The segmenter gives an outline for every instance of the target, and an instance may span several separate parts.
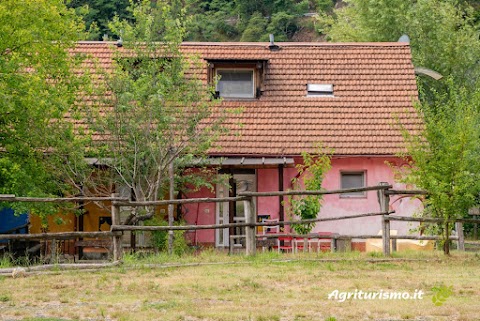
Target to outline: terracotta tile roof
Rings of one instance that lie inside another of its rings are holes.
[[[417,98],[417,89],[409,44],[403,43],[278,43],[280,50],[272,51],[268,49],[268,43],[182,43],[182,52],[200,55],[204,62],[198,74],[205,82],[207,78],[207,60],[268,60],[263,94],[258,99],[241,101],[227,100],[222,102],[223,106],[234,107],[243,107],[243,113],[231,117],[227,123],[232,129],[231,134],[223,137],[218,141],[211,155],[279,156],[298,155],[303,151],[312,151],[315,143],[320,142],[333,149],[336,155],[392,155],[402,150],[402,134],[393,126],[396,118],[409,129],[419,129],[421,122],[414,112],[413,103]],[[102,68],[109,68],[116,47],[106,42],[80,42],[74,51],[93,55]],[[334,84],[334,97],[306,97],[306,86],[308,84]]]

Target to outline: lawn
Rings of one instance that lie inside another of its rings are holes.
[[[123,266],[93,272],[67,271],[44,274],[33,274],[18,278],[4,277],[0,278],[0,320],[97,320],[304,320],[430,320],[434,321],[451,320],[480,320],[480,255],[454,252],[450,258],[439,253],[429,254],[407,254],[390,261],[384,261],[379,257],[359,253],[341,254],[325,254],[279,255],[275,253],[261,254],[255,258],[248,258],[207,252],[197,256],[191,256],[174,259],[160,256],[142,259],[127,257]],[[341,293],[358,291],[380,293],[401,292],[415,293],[424,292],[423,299],[347,299],[341,303]],[[442,291],[451,287],[452,292],[442,297],[434,287]],[[337,289],[337,300],[327,298]],[[434,295],[437,300],[438,306],[431,301]]]

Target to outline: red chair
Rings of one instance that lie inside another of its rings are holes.
[[[318,238],[314,241],[316,241],[316,248],[317,252],[321,251],[322,252],[327,252],[331,251],[331,238]],[[320,236],[332,236],[333,233],[331,232],[318,232],[317,234]]]
[[[293,254],[294,246],[294,242],[292,237],[286,236],[281,236],[277,238],[278,250],[279,253],[284,252],[292,252]]]
[[[294,240],[294,252],[298,253],[300,251],[304,251],[305,249],[305,238],[300,237],[296,237]],[[311,241],[308,237],[307,240],[307,248],[309,252],[311,249],[311,245],[310,241]]]

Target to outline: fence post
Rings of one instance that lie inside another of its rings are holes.
[[[390,245],[390,221],[387,213],[382,216],[382,231],[383,253],[386,256],[390,256],[391,252]],[[386,189],[378,190],[377,194],[381,212],[388,213],[389,209],[390,197],[386,193]],[[388,183],[384,182],[380,182],[379,185],[389,185]]]
[[[230,235],[229,242],[229,255],[233,255],[234,253],[234,242],[232,236],[233,235]]]
[[[332,235],[331,242],[331,252],[334,253],[336,252],[337,248],[337,240],[336,235]]]
[[[478,223],[474,223],[474,240],[478,240]]]
[[[55,237],[53,240],[52,238],[50,250],[51,250],[51,258],[50,262],[51,264],[55,264],[58,263],[57,250],[57,244]]]
[[[169,200],[173,200],[174,198],[174,165],[173,158],[172,160],[168,167],[169,183]],[[173,230],[168,230],[168,251],[169,255],[173,254],[174,232]],[[174,220],[174,205],[172,204],[168,204],[168,223],[169,227],[173,226]],[[171,150],[170,153],[173,153],[173,150]]]
[[[256,254],[256,226],[247,226],[245,236],[246,234],[246,255],[252,256]],[[252,198],[248,198],[250,199],[244,201],[245,217],[245,223],[250,224],[255,223],[255,213],[253,209],[253,202]]]
[[[120,233],[116,232],[112,237],[113,241],[113,262],[121,260],[122,256],[122,237]],[[120,223],[120,208],[116,203],[115,201],[112,201],[111,205],[112,225],[119,225]],[[112,194],[112,198],[116,196],[116,194]]]
[[[455,229],[457,233],[458,240],[457,243],[457,247],[459,251],[465,251],[464,237],[463,224],[462,222],[456,222],[455,225]]]

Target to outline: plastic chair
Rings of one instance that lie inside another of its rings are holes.
[[[278,234],[280,231],[280,226],[278,225],[273,225],[271,226],[262,226],[262,233],[263,235],[272,234]],[[280,221],[277,219],[268,219],[263,221],[264,222],[272,222],[277,223]],[[270,238],[264,237],[266,238],[262,238],[262,240],[266,243]],[[267,247],[268,246],[262,246],[262,250],[264,253]],[[277,243],[277,248],[278,246],[278,241]]]
[[[278,251],[279,253],[284,252],[292,252],[293,254],[294,248],[294,242],[292,237],[286,236],[280,236],[282,237],[278,237],[277,241],[278,247]]]
[[[304,251],[305,249],[305,238],[300,237],[296,237],[294,240],[294,252],[298,253],[300,251]],[[309,252],[311,250],[310,239],[311,238],[307,238],[307,248]]]
[[[315,249],[317,253],[318,252],[322,251],[323,252],[329,252],[331,249],[331,240],[329,237],[328,239],[322,238],[311,238],[313,239],[309,240],[309,245],[310,249]],[[330,236],[334,233],[330,232],[318,232],[317,234],[320,236]]]

